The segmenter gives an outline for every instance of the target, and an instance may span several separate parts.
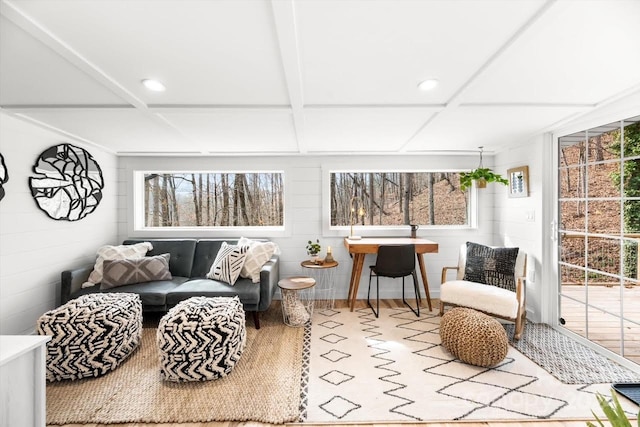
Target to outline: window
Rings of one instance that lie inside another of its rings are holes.
[[[142,209],[137,214],[144,228],[189,227],[284,227],[284,172],[137,172],[135,176],[143,197]]]
[[[331,227],[355,225],[388,226],[412,224],[438,226],[469,226],[469,192],[460,190],[459,172],[330,172],[330,184]]]

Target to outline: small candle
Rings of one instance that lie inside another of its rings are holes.
[[[331,254],[331,246],[328,246],[327,249],[327,253],[330,254]]]

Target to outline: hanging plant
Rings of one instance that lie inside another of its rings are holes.
[[[485,188],[487,183],[496,182],[505,185],[509,184],[508,180],[500,175],[495,173],[489,168],[484,168],[482,162],[482,153],[483,147],[480,147],[480,163],[477,169],[470,172],[460,172],[460,187],[462,191],[464,191],[472,186],[472,182],[475,181],[478,188]]]
[[[472,181],[477,181],[477,188],[485,188],[487,183],[491,182],[495,182],[500,183],[504,185],[508,185],[508,180],[504,178],[500,175],[494,173],[491,169],[487,168],[478,168],[470,172],[464,172],[460,173],[460,186],[463,191],[472,186]]]

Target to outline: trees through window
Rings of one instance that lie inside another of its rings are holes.
[[[451,225],[469,225],[469,213],[468,192],[460,189],[459,172],[330,172],[331,226],[345,226],[351,224],[384,226],[393,225],[406,225],[410,224],[444,226]]]
[[[207,173],[145,172],[143,176],[144,182],[144,227],[193,227],[208,226],[213,227],[248,226],[284,226],[284,177],[282,172],[251,173],[235,173],[231,172],[219,173],[211,172]]]

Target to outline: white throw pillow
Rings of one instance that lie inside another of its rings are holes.
[[[105,260],[137,259],[144,257],[149,250],[153,249],[151,242],[142,242],[131,245],[121,245],[117,246],[107,245],[98,249],[97,256],[93,271],[91,272],[87,282],[82,283],[82,288],[86,288],[101,283],[103,275],[103,264]]]
[[[272,242],[265,242],[257,241],[241,237],[237,244],[240,246],[249,246],[245,261],[241,271],[240,276],[246,278],[250,278],[253,283],[260,283],[260,272],[263,265],[270,260],[273,255],[277,250],[277,245]]]
[[[249,246],[229,245],[225,242],[222,242],[221,248],[218,252],[215,260],[206,278],[208,278],[225,282],[231,285],[234,285],[239,276],[246,258],[246,254],[248,250]]]

